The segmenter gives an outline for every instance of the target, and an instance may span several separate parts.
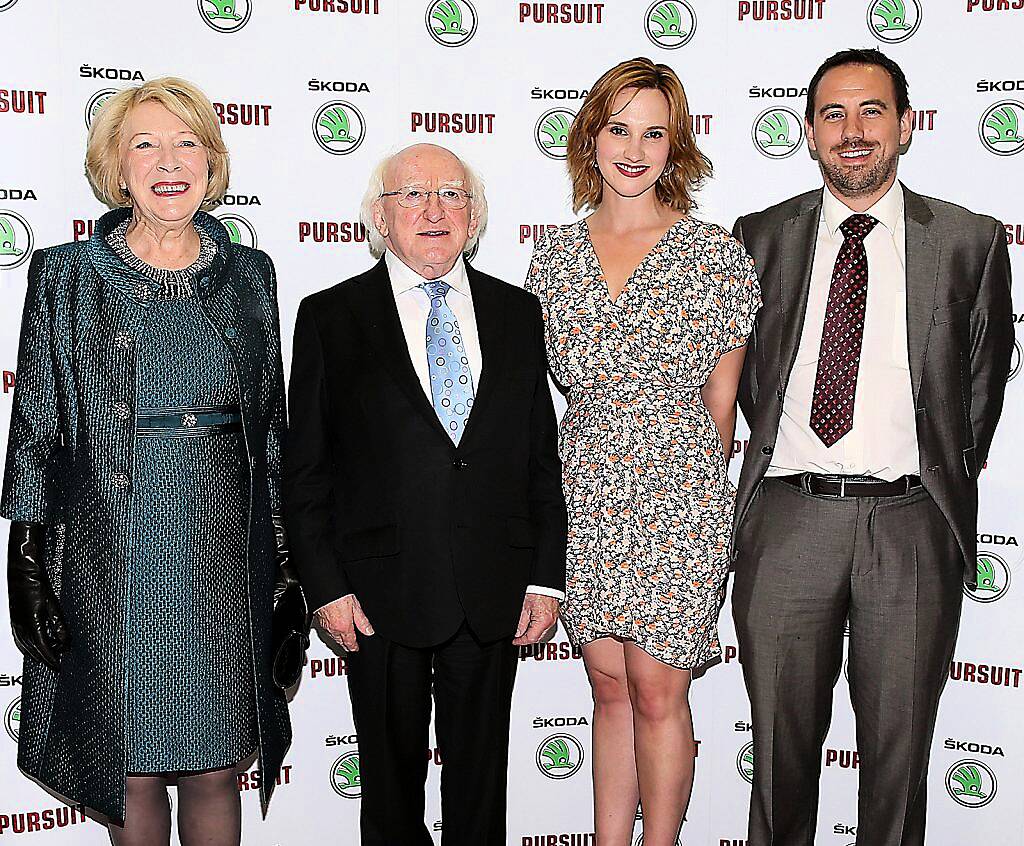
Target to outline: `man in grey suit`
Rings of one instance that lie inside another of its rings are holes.
[[[848,50],[827,59],[809,83],[805,130],[826,185],[738,221],[734,230],[756,261],[764,303],[748,347],[739,400],[752,432],[738,487],[735,530],[733,607],[745,680],[752,706],[754,776],[749,825],[749,846],[806,846],[814,841],[822,744],[830,723],[833,688],[841,666],[845,620],[850,621],[849,676],[860,764],[858,843],[874,846],[924,843],[927,768],[936,712],[958,630],[963,583],[976,587],[977,480],[1000,415],[1013,342],[1009,261],[1004,229],[998,221],[912,192],[896,180],[897,162],[913,131],[906,79],[898,66],[877,50]]]

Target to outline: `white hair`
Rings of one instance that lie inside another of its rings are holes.
[[[367,231],[371,253],[377,259],[384,254],[386,247],[385,242],[374,222],[374,206],[386,190],[384,176],[388,165],[404,150],[388,155],[377,164],[371,173],[367,189],[360,205],[360,221]],[[477,244],[487,225],[488,209],[484,183],[477,173],[463,159],[452,153],[465,172],[465,190],[471,195],[470,204],[471,214],[478,223],[477,232],[467,240],[463,253],[469,258],[475,253]]]

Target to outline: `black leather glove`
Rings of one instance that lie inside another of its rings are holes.
[[[69,637],[59,604],[51,586],[44,565],[44,549],[46,525],[16,521],[11,524],[8,553],[8,584],[11,620],[14,639],[20,651],[27,656],[44,663],[55,671],[59,669],[60,653],[68,648]]]
[[[275,533],[277,570],[274,590],[272,643],[273,657],[272,675],[276,686],[283,690],[293,686],[299,680],[305,660],[305,653],[309,645],[309,629],[310,623],[308,611],[297,573],[290,561],[287,537],[281,517],[275,514],[272,518]]]

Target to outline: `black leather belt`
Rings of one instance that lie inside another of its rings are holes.
[[[141,409],[136,416],[136,432],[141,437],[192,437],[235,432],[241,431],[242,425],[241,413],[238,406],[219,406],[217,407],[192,407],[153,409]]]
[[[906,475],[892,481],[888,481],[871,477],[815,474],[810,472],[784,476],[772,477],[812,495],[831,497],[885,497],[906,495],[921,486],[921,478],[917,475]]]

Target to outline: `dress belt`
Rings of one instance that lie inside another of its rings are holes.
[[[243,428],[240,408],[236,405],[232,406],[200,407],[185,407],[139,410],[136,419],[136,433],[142,437],[189,437],[238,432]]]
[[[831,497],[884,497],[905,495],[922,486],[921,479],[919,475],[907,475],[888,481],[868,476],[851,476],[805,473],[772,477],[812,495]]]

